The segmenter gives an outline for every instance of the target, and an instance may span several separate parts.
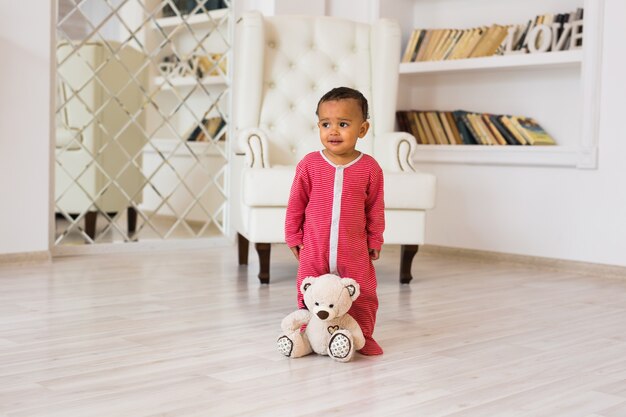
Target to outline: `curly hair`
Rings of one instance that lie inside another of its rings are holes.
[[[320,105],[325,102],[346,99],[354,99],[358,102],[362,112],[363,118],[365,120],[369,119],[368,106],[367,100],[362,93],[357,90],[351,88],[345,87],[338,87],[334,88],[322,96],[318,103],[315,114],[319,116],[318,114]]]

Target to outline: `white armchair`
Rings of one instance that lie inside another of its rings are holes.
[[[141,172],[142,160],[141,150],[146,143],[146,135],[142,130],[145,123],[145,92],[148,72],[145,55],[129,45],[120,46],[118,42],[108,41],[109,47],[102,42],[75,43],[63,42],[57,46],[60,102],[63,106],[60,111],[56,137],[56,154],[55,191],[56,211],[66,217],[71,216],[85,219],[84,235],[92,240],[96,240],[96,221],[98,213],[110,215],[127,209],[128,233],[134,232],[137,218],[136,206],[142,202],[142,190],[145,179]],[[110,50],[118,51],[115,57]],[[129,157],[133,158],[133,163],[129,163]]]
[[[425,211],[435,206],[435,176],[416,171],[412,164],[412,155],[416,148],[416,139],[408,133],[394,132],[400,50],[400,29],[394,21],[382,19],[371,25],[330,17],[308,17],[290,16],[264,17],[256,12],[245,13],[239,25],[237,56],[234,124],[236,129],[239,151],[235,159],[233,184],[242,188],[232,195],[233,220],[238,234],[239,264],[247,264],[249,241],[254,243],[260,259],[259,280],[269,284],[269,258],[272,243],[283,243],[286,207],[296,164],[308,152],[321,149],[315,112],[317,103],[321,96],[334,87],[343,86],[359,89],[370,103],[371,127],[366,137],[359,140],[357,148],[375,157],[385,172],[385,243],[402,245],[400,281],[407,284],[411,279],[411,264],[419,245],[424,243]]]

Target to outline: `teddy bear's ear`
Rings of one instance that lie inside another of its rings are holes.
[[[348,278],[342,278],[341,281],[342,284],[348,291],[352,300],[354,301],[360,294],[360,289],[359,285],[354,279]]]
[[[301,293],[304,294],[305,292],[310,286],[313,282],[315,278],[313,277],[306,277],[301,284],[300,289]]]

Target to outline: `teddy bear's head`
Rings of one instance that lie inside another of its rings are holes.
[[[326,274],[319,277],[306,277],[299,288],[303,295],[305,304],[311,313],[315,314],[320,320],[327,321],[339,317],[347,313],[355,299],[359,296],[360,292],[359,284],[354,279],[348,278],[341,278],[332,274]]]

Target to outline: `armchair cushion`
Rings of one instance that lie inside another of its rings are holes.
[[[242,201],[247,207],[286,207],[292,182],[295,172],[295,166],[276,166],[271,169],[255,168],[246,168],[243,173]],[[417,172],[406,173],[402,172],[384,172],[385,184],[385,208],[390,209],[411,209],[426,210],[434,207],[435,199],[435,176],[427,173]]]
[[[385,190],[385,209],[414,209],[423,210],[432,209],[435,204],[435,189],[436,177],[432,174],[420,172],[412,172],[408,173],[402,172],[384,172]]]
[[[250,207],[286,207],[288,200],[292,182],[295,175],[295,166],[276,166],[271,169],[257,168],[246,168],[243,173],[243,179],[242,196],[243,204]]]

